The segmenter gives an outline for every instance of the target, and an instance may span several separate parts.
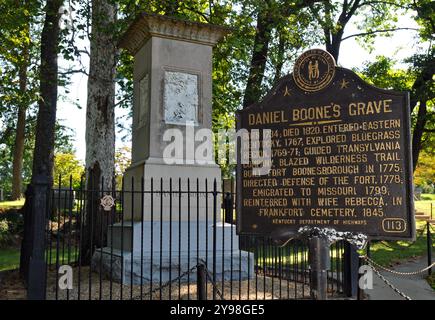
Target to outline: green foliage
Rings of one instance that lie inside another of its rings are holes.
[[[430,154],[426,152],[422,152],[419,157],[419,162],[417,167],[414,173],[414,184],[422,188],[424,193],[434,193],[435,181],[435,167],[433,162],[434,160],[434,154]]]
[[[0,248],[15,245],[20,235],[21,237],[23,230],[23,216],[13,209],[8,210],[10,211],[0,213]]]
[[[76,189],[80,188],[81,179],[84,174],[84,165],[78,160],[74,154],[68,153],[56,153],[54,160],[54,171],[53,175],[55,180],[55,186],[65,187],[69,187],[71,182],[72,188]]]
[[[13,150],[15,136],[12,134],[7,134],[7,128],[4,132],[3,141],[0,141],[0,188],[3,189],[5,197],[7,198],[11,191],[12,187],[12,172]],[[24,149],[23,164],[23,169],[22,173],[24,186],[31,181],[30,180],[32,169],[32,164],[34,141],[34,133],[35,123],[31,117],[27,123],[25,132],[26,136]]]
[[[378,87],[386,89],[391,89],[399,91],[408,91],[411,95],[411,109],[413,104],[417,104],[412,113],[412,127],[414,127],[417,120],[418,108],[418,101],[426,100],[428,112],[426,116],[426,124],[422,139],[422,150],[432,157],[435,155],[435,138],[433,134],[435,127],[435,85],[432,77],[426,76],[426,81],[422,76],[427,70],[430,63],[434,58],[435,49],[423,55],[417,54],[406,60],[408,64],[408,69],[397,69],[394,64],[398,63],[394,59],[382,56],[378,56],[375,61],[366,63],[363,69],[359,72],[364,80]],[[421,176],[421,169],[418,176]]]
[[[5,197],[7,198],[11,191],[12,187],[12,167],[13,155],[14,135],[10,134],[2,141],[0,141],[0,188],[3,189]],[[35,137],[35,129],[36,123],[35,119],[32,117],[28,119],[26,127],[26,137],[24,151],[22,176],[24,185],[28,184],[30,182],[32,171],[33,157],[33,153]],[[63,153],[73,153],[74,149],[72,145],[73,139],[73,132],[69,128],[59,124],[56,124],[56,133],[55,146],[56,152]]]
[[[130,166],[131,162],[131,149],[128,147],[121,147],[123,148],[118,148],[115,153],[115,172],[116,186],[121,189],[122,183],[122,179],[126,169]]]
[[[420,30],[420,35],[423,40],[433,40],[435,36],[435,2],[431,0],[417,0],[412,2],[412,7],[416,12],[415,19],[422,28]]]
[[[0,18],[2,25],[0,32],[1,45],[0,50],[0,186],[7,197],[10,193],[12,188],[12,163],[14,155],[15,134],[17,125],[18,109],[23,107],[26,111],[25,135],[22,176],[24,185],[30,181],[36,128],[37,102],[39,98],[39,74],[40,52],[40,39],[43,20],[43,1],[20,1],[17,7],[17,0],[2,0],[0,4]],[[56,124],[56,150],[63,151],[73,151],[71,143],[72,133],[64,126]],[[67,83],[66,78],[59,83],[64,87]]]
[[[408,7],[405,0],[391,1],[374,1],[355,0],[351,1],[336,1],[332,2],[326,1],[321,1],[315,2],[309,6],[310,14],[312,23],[312,27],[321,44],[325,44],[328,50],[336,51],[339,47],[341,42],[349,38],[356,37],[359,44],[370,51],[374,51],[374,40],[380,33],[384,36],[391,36],[395,30],[401,26],[397,25],[398,16],[404,13]],[[346,27],[351,21],[357,25],[358,33],[344,36]],[[335,52],[338,56],[339,51]]]
[[[399,91],[410,91],[415,80],[415,73],[408,70],[395,69],[396,61],[391,58],[383,56],[377,56],[375,61],[371,62],[367,62],[364,67],[360,74],[364,80],[372,84],[377,87],[381,88],[394,90]]]
[[[4,219],[0,220],[0,247],[9,242],[10,233],[9,230],[9,224],[7,220],[2,220]]]
[[[432,41],[434,33],[434,4],[431,0],[366,1],[362,0],[342,1],[238,0],[209,1],[205,0],[112,0],[117,6],[119,19],[116,24],[108,27],[116,40],[139,13],[167,14],[180,19],[230,26],[232,32],[215,47],[213,58],[213,116],[213,129],[235,128],[235,111],[241,107],[249,74],[257,29],[257,18],[264,12],[269,19],[268,34],[270,39],[260,91],[260,98],[284,75],[290,72],[294,60],[300,52],[311,46],[325,45],[344,30],[349,20],[357,24],[358,32],[345,38],[357,37],[365,47],[373,49],[373,40],[380,35],[391,35],[394,29],[398,27],[398,17],[405,12],[412,12],[421,29],[418,34],[422,41]],[[0,187],[9,193],[11,180],[14,132],[17,115],[17,105],[27,104],[26,140],[23,171],[24,182],[28,182],[30,177],[36,117],[35,103],[38,97],[39,42],[43,19],[43,0],[26,1],[17,9],[16,0],[3,0],[0,4],[0,19],[2,19],[0,57]],[[430,154],[435,149],[434,126],[434,83],[432,77],[417,86],[415,82],[421,73],[434,63],[434,50],[420,51],[416,49],[416,53],[406,61],[410,68],[396,69],[394,59],[379,56],[359,71],[365,80],[379,87],[411,92],[413,97],[428,100],[428,119],[423,137],[423,149]],[[91,2],[86,0],[70,0],[65,7],[74,14],[70,16],[64,15],[64,19],[71,18],[71,28],[62,28],[59,53],[63,60],[72,64],[60,71],[60,88],[66,91],[71,73],[88,71],[81,59],[90,52],[81,44],[90,37]],[[133,57],[121,50],[118,58],[116,79],[117,85],[117,108],[130,110],[125,119],[117,119],[117,132],[127,139],[131,134],[130,120],[131,116],[133,91]],[[58,125],[56,139],[56,154],[73,154],[72,144],[73,132]],[[18,67],[27,60],[28,84],[25,94],[18,92]],[[29,48],[29,57],[20,54],[25,48]],[[225,167],[225,172],[231,175],[232,167]],[[119,154],[122,163],[127,163],[124,156]],[[414,115],[418,109],[418,103]]]

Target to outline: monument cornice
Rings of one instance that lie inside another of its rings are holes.
[[[160,15],[141,13],[123,35],[118,43],[118,47],[128,50],[133,55],[152,37],[156,37],[173,39],[213,46],[226,35],[231,32],[231,29],[223,26],[183,20],[171,17]]]

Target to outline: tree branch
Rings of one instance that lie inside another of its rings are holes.
[[[403,5],[398,3],[387,1],[368,1],[364,2],[359,3],[359,7],[368,6],[379,4],[384,4],[394,6],[400,8],[406,9],[410,9],[413,7],[410,5]]]
[[[81,73],[87,76],[89,76],[89,75],[85,70],[81,69],[76,70],[72,69],[74,70],[61,71],[57,74],[64,75],[68,75],[72,74]]]
[[[118,107],[119,106],[123,103],[129,99],[129,97],[125,97],[115,103],[114,106],[114,107]]]
[[[346,40],[350,38],[368,35],[379,33],[384,33],[402,30],[408,30],[419,31],[419,29],[415,28],[409,28],[403,27],[405,28],[395,28],[387,29],[377,30],[366,32],[349,35],[349,36],[342,38],[342,41]]]

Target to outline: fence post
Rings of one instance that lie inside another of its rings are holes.
[[[29,267],[29,263],[32,247],[31,227],[31,223],[33,208],[32,210],[33,202],[33,186],[29,184],[25,192],[25,203],[22,209],[23,221],[23,238],[21,243],[20,262],[19,272],[25,283],[27,283],[27,279]]]
[[[431,222],[427,221],[427,247],[428,265],[429,267],[432,263],[432,237],[430,227],[430,223]],[[428,269],[428,275],[430,276],[432,273],[432,268]]]
[[[29,300],[44,300],[46,297],[46,269],[45,252],[46,222],[48,206],[48,198],[49,186],[48,177],[44,176],[38,176],[33,179],[33,188],[32,209],[28,218],[30,219],[29,230],[30,240],[32,244],[30,252],[29,262],[27,276],[27,296]]]
[[[207,278],[205,266],[204,264],[200,262],[197,266],[197,299],[200,300],[207,300],[206,285]]]
[[[357,294],[358,272],[359,255],[356,247],[349,242],[345,241],[344,246],[344,267],[343,282],[343,286],[344,292],[347,297],[355,297]]]
[[[329,267],[330,260],[329,253],[330,245],[329,247],[329,242],[326,238],[314,236],[309,239],[309,262],[311,271],[310,274],[310,294],[313,299],[318,300],[327,300],[327,271]]]
[[[371,243],[369,239],[367,242],[366,249],[366,253],[367,257],[371,258]]]
[[[224,204],[224,212],[225,216],[224,219],[225,223],[233,224],[233,202],[232,195],[230,192],[226,192],[228,193],[225,193]]]
[[[218,196],[217,189],[217,184],[216,179],[214,179],[213,186],[213,241],[213,245],[212,243],[213,249],[213,254],[212,258],[213,272],[212,276],[213,286],[213,300],[217,300],[216,299],[217,292],[215,287],[216,281],[216,272],[217,272],[216,268],[217,264],[216,265],[217,245],[217,194]]]

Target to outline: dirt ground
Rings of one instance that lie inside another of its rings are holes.
[[[102,278],[101,281],[99,273],[89,273],[89,267],[81,267],[79,287],[78,267],[74,269],[72,290],[61,290],[56,284],[59,280],[54,271],[48,271],[47,292],[47,300],[151,300],[182,300],[197,300],[197,289],[195,281],[191,281],[190,285],[182,282],[180,286],[177,281],[164,285],[160,291],[160,283],[152,283],[152,289],[149,283],[139,286],[122,285],[117,282]],[[309,285],[305,283],[282,280],[276,278],[259,276],[250,280],[236,281],[225,281],[222,288],[222,282],[218,281],[216,300],[221,299],[221,292],[225,300],[236,300],[305,299],[310,298]],[[0,272],[0,300],[15,300],[26,299],[26,290],[17,270]],[[213,299],[213,287],[208,280],[207,285],[207,299]]]
[[[177,280],[165,286],[160,290],[160,283],[152,283],[152,289],[149,283],[145,283],[142,287],[139,285],[133,286],[125,285],[106,279],[100,279],[99,273],[93,273],[89,276],[89,268],[81,268],[80,289],[78,285],[78,273],[75,269],[74,278],[74,285],[72,290],[62,290],[58,289],[56,294],[56,277],[55,273],[49,273],[47,293],[47,299],[72,300],[78,300],[80,291],[80,300],[119,300],[123,299],[128,300],[149,300],[150,298],[154,300],[185,300],[189,299],[193,300],[197,299],[197,291],[196,282],[186,283],[181,283],[180,287]],[[279,279],[259,276],[255,279],[240,281],[233,281],[231,287],[231,281],[225,281],[223,290],[222,287],[222,281],[217,282],[217,288],[223,295],[225,300],[272,299],[299,299],[309,297],[309,287],[300,283],[288,282],[283,279],[280,283]],[[213,295],[213,289],[211,282],[207,282],[207,289],[208,299],[212,299]],[[219,291],[216,296],[216,299],[221,299]]]
[[[18,270],[14,270],[10,271],[4,271],[0,273],[0,300],[19,300],[26,299],[26,290],[24,284],[19,275]]]
[[[122,299],[127,300],[148,300],[151,298],[154,300],[167,300],[171,299],[178,300],[197,299],[196,283],[191,281],[190,285],[182,282],[180,287],[177,281],[165,286],[160,290],[159,283],[153,283],[151,289],[149,283],[139,286],[122,285],[116,282],[112,282],[107,279],[100,279],[99,273],[92,273],[89,276],[89,268],[81,268],[81,276],[80,289],[78,283],[78,271],[75,269],[73,290],[56,290],[55,284],[58,280],[54,272],[48,272],[47,300],[78,300],[80,291],[80,300],[118,300]],[[217,285],[218,290],[216,299],[221,299],[220,294],[218,294],[223,292],[225,300],[236,300],[240,299],[244,300],[281,299],[299,299],[309,297],[309,287],[305,284],[282,280],[268,277],[264,278],[259,276],[255,279],[240,281],[225,281],[223,291],[221,280]],[[19,276],[18,271],[13,271],[3,272],[0,276],[0,300],[14,300],[26,298],[26,290],[22,281]],[[209,281],[207,287],[208,300],[213,298],[213,287]]]

